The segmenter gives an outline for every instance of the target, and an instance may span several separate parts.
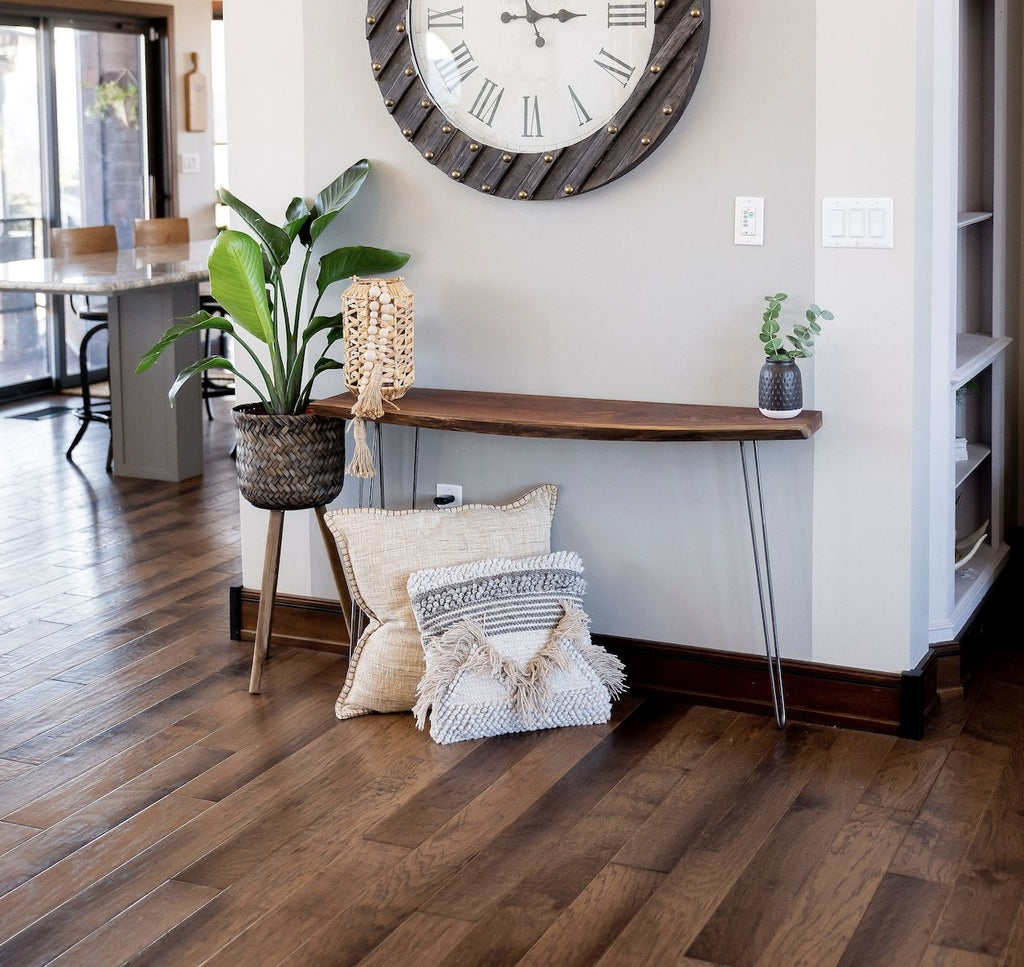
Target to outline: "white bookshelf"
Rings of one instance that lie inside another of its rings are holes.
[[[1007,559],[1003,519],[1005,458],[1005,357],[1011,341],[1005,334],[1006,165],[1006,0],[953,0],[949,10],[949,58],[936,48],[937,73],[957,65],[947,88],[937,81],[937,144],[946,123],[954,160],[951,166],[936,162],[936,252],[949,259],[947,273],[940,259],[935,266],[936,324],[942,327],[933,358],[933,427],[929,637],[932,644],[957,640],[990,589]],[[956,568],[955,543],[987,523],[985,542],[964,566]],[[957,437],[968,438],[968,459],[956,461],[953,448]],[[940,103],[943,90],[951,103]]]

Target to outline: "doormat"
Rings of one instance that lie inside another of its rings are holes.
[[[8,418],[14,419],[37,420],[51,419],[69,412],[71,412],[71,408],[63,406],[48,406],[36,410],[15,414],[11,414]]]
[[[109,382],[104,381],[90,384],[91,395],[95,398],[109,398],[110,394]],[[61,394],[67,396],[80,397],[83,395],[80,387],[68,387],[61,390]]]

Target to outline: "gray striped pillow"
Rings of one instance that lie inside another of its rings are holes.
[[[623,668],[618,659],[590,641],[588,618],[582,606],[586,587],[580,555],[571,551],[514,559],[499,558],[414,572],[407,581],[411,603],[422,636],[426,671],[417,689],[418,700],[413,710],[419,727],[424,728],[429,713],[431,737],[442,744],[512,732],[571,725],[597,724],[609,721],[612,699],[623,689]]]

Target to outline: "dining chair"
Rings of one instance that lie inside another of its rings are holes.
[[[75,314],[85,323],[93,323],[84,334],[79,345],[80,380],[82,403],[76,412],[81,424],[66,454],[66,459],[72,460],[72,454],[91,422],[102,423],[111,429],[111,405],[109,396],[98,395],[95,390],[89,363],[90,348],[101,333],[109,332],[106,298],[84,295],[72,295],[69,301]],[[50,228],[51,256],[57,258],[72,258],[76,256],[108,252],[116,252],[118,248],[116,230],[113,224],[78,228]],[[113,464],[112,434],[107,452],[106,471],[111,472]]]
[[[174,244],[187,244],[190,240],[190,235],[188,219],[183,217],[162,217],[160,218],[136,218],[133,223],[134,233],[134,244],[136,248],[143,248]]]
[[[142,248],[174,244],[185,244],[191,241],[188,218],[161,217],[145,219],[140,218],[134,219],[134,242],[136,248]],[[234,382],[230,378],[212,375],[206,370],[201,376],[201,391],[208,418],[212,421],[213,415],[210,399],[235,395]],[[220,355],[227,355],[227,334],[221,333],[211,334],[210,330],[203,330],[204,356],[209,356],[212,340],[217,340],[216,349]],[[224,309],[212,296],[200,292],[200,309],[204,309],[212,315],[226,316]]]

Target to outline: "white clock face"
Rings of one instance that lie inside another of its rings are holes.
[[[568,146],[590,136],[607,124],[627,100],[647,67],[654,38],[654,0],[627,2],[603,0],[462,0],[409,0],[408,23],[411,44],[419,75],[438,108],[459,130],[489,146],[518,153],[549,151]]]

